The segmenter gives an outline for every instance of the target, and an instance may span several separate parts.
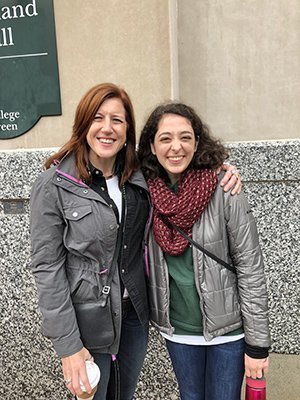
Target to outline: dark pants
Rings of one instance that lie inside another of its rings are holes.
[[[132,400],[138,380],[139,374],[142,367],[147,348],[149,326],[142,326],[132,305],[130,302],[126,302],[123,307],[123,314],[119,352],[117,355],[117,363],[113,362],[110,354],[95,353],[91,352],[94,358],[95,363],[99,366],[101,373],[100,381],[98,387],[94,400],[114,400],[116,388],[118,384],[115,379],[115,368],[119,369],[120,400]]]
[[[203,346],[189,345],[176,343],[166,340],[167,347],[169,352],[179,387],[181,400],[240,400],[240,395],[244,372],[244,339],[232,342],[218,345]]]

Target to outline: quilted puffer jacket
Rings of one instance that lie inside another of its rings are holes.
[[[244,330],[246,343],[252,346],[269,347],[270,343],[268,320],[267,292],[262,255],[258,239],[256,224],[248,203],[243,194],[233,196],[226,192],[218,185],[214,194],[207,208],[193,228],[193,239],[209,251],[236,268],[236,275],[204,254],[193,246],[193,257],[196,285],[200,300],[200,306],[203,317],[203,336],[208,342],[218,335],[223,335],[243,326]],[[148,246],[148,259],[150,267],[149,276],[149,282],[150,318],[153,325],[163,332],[172,335],[175,329],[170,325],[169,312],[169,300],[168,267],[162,251],[155,241],[150,231]]]

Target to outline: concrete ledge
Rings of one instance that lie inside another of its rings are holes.
[[[291,140],[289,141],[272,141],[250,142],[236,142],[227,146],[231,149],[231,161],[241,168],[244,182],[273,182],[282,181],[299,182],[300,178],[300,165],[299,161],[300,157],[300,140]]]

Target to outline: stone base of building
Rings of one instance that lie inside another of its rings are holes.
[[[271,372],[268,382],[269,397],[275,400],[283,398],[294,400],[299,398],[298,378],[299,372],[299,327],[297,318],[299,314],[300,260],[300,226],[299,221],[300,199],[299,191],[300,171],[300,141],[240,143],[229,145],[232,151],[230,161],[241,169],[245,190],[257,220],[261,243],[264,255],[269,297],[271,334],[273,339],[272,352],[280,354],[272,354]],[[43,161],[51,154],[51,150],[0,151],[0,266],[1,286],[0,297],[1,311],[0,334],[1,352],[0,381],[0,399],[21,400],[25,398],[32,400],[53,400],[69,398],[63,383],[59,362],[49,342],[40,335],[40,315],[38,310],[36,289],[30,270],[29,205],[30,187],[42,168]],[[136,399],[166,399],[174,400],[179,399],[176,383],[161,337],[152,331],[149,349],[138,387]]]

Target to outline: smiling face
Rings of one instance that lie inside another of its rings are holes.
[[[181,116],[174,114],[166,114],[161,119],[158,125],[158,129],[154,137],[154,141],[151,145],[151,150],[154,155],[156,155],[158,161],[167,173],[170,179],[171,183],[175,183],[179,179],[181,175],[187,168],[192,160],[197,147],[197,140],[196,142],[194,131],[189,120]]]
[[[86,137],[87,142],[90,148],[89,151],[89,159],[93,165],[99,169],[104,173],[111,173],[118,153],[123,147],[126,141],[126,132],[127,126],[125,110],[123,103],[119,98],[111,98],[106,100],[105,100],[99,108],[90,127]]]

